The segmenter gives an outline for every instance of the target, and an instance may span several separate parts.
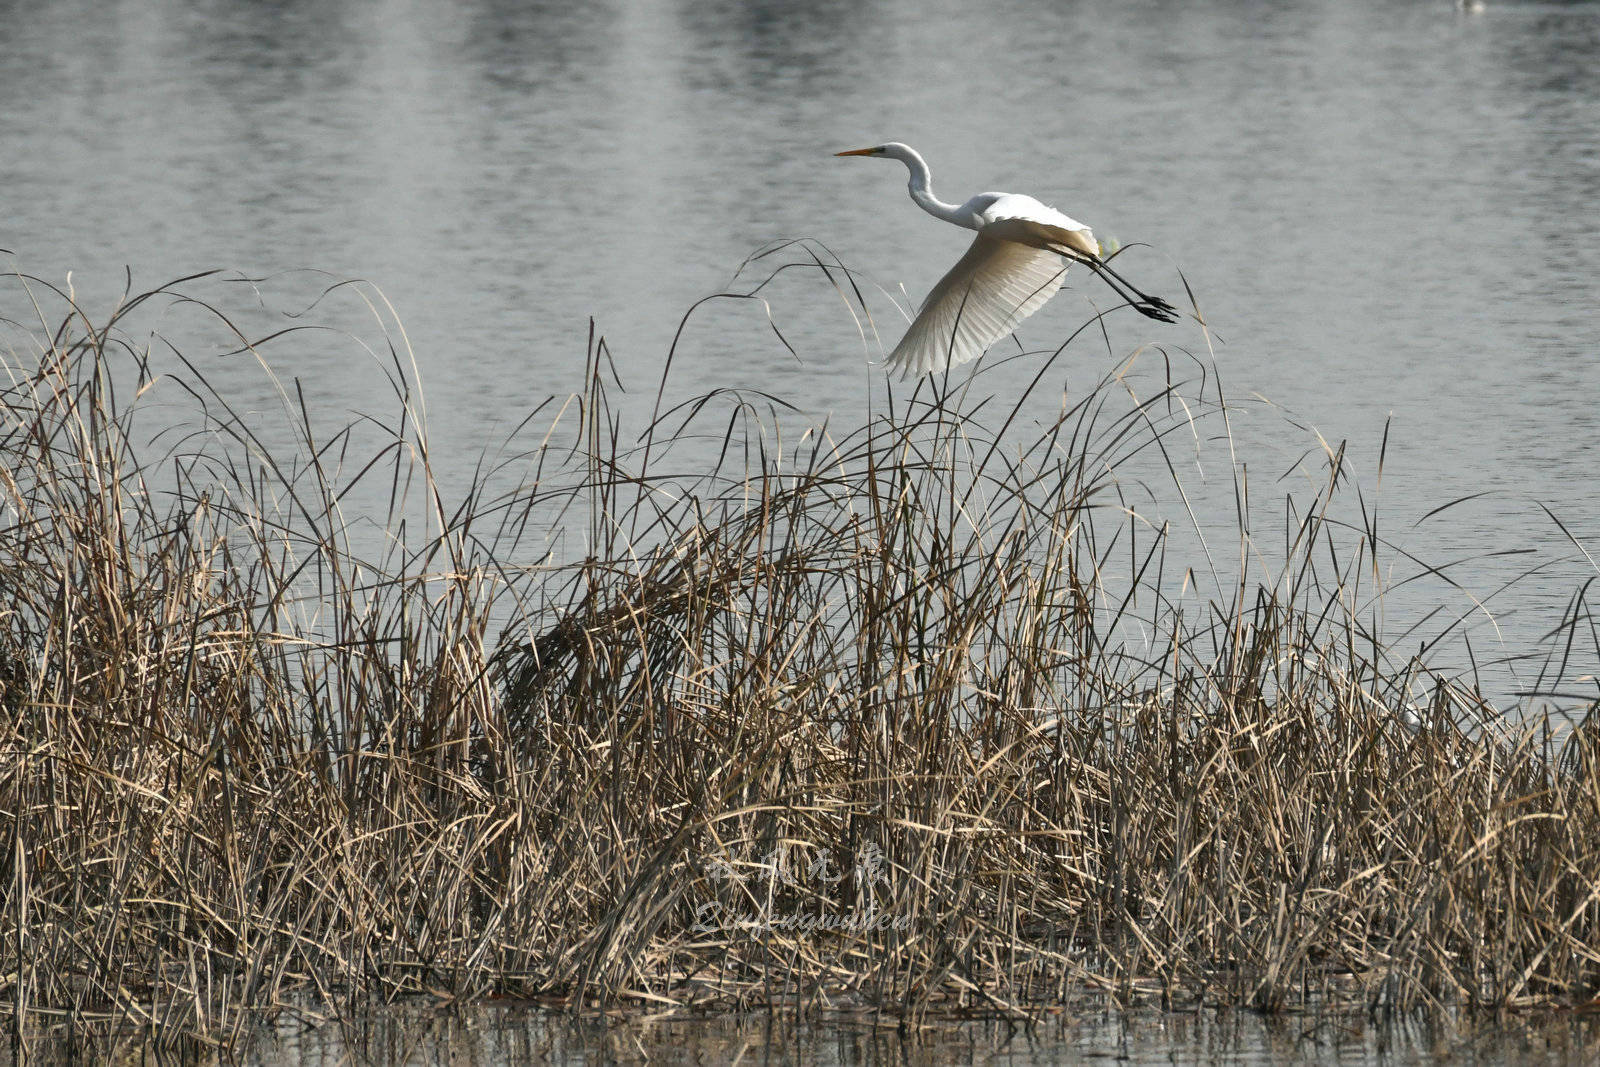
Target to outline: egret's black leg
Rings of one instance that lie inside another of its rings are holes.
[[[1165,301],[1159,298],[1150,296],[1137,289],[1120,276],[1101,263],[1094,261],[1086,261],[1092,270],[1137,311],[1146,316],[1159,321],[1171,323],[1178,320],[1177,310]]]
[[[1159,321],[1171,323],[1178,320],[1178,310],[1162,299],[1143,293],[1101,259],[1064,246],[1056,246],[1051,249],[1066,258],[1083,264],[1091,269],[1131,306],[1143,315]]]
[[[1178,310],[1160,298],[1150,296],[1135,287],[1103,260],[1099,260],[1092,267],[1104,278],[1108,276],[1114,278],[1140,299],[1133,303],[1137,309],[1150,317],[1172,322],[1177,320]],[[1156,314],[1161,311],[1166,314]]]

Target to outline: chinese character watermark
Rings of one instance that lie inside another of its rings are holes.
[[[908,927],[909,916],[894,916],[878,907],[878,889],[890,885],[892,866],[879,844],[867,843],[852,858],[836,854],[832,849],[778,844],[757,860],[738,862],[727,856],[711,857],[703,868],[710,881],[748,889],[751,883],[766,890],[765,897],[778,888],[816,891],[826,910],[774,914],[767,905],[752,901],[743,911],[717,900],[705,900],[697,906],[691,932],[734,934],[751,938],[774,932],[805,933],[822,930],[856,933]],[[825,892],[849,879],[862,903],[847,909],[827,910]]]

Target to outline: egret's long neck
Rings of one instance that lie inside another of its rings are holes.
[[[970,225],[967,221],[959,216],[959,205],[942,202],[934,196],[931,187],[931,173],[925,161],[914,152],[908,152],[903,161],[910,171],[908,186],[910,196],[916,204],[933,216],[958,225]]]

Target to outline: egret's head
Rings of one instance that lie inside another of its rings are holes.
[[[869,156],[884,157],[905,160],[910,150],[908,146],[898,142],[891,142],[871,147],[835,153],[838,156]]]

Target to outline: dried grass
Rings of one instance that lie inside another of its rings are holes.
[[[1466,686],[1386,647],[1358,612],[1386,544],[1327,517],[1345,470],[1329,455],[1321,494],[1292,504],[1283,569],[1204,602],[1173,596],[1188,571],[1119,495],[1118,470],[1193,432],[1198,405],[1174,383],[1139,398],[1114,378],[1038,430],[928,385],[859,429],[779,447],[750,405],[714,396],[660,416],[630,445],[610,411],[604,345],[592,343],[580,403],[545,408],[551,427],[447,505],[410,391],[397,385],[398,417],[321,436],[291,387],[300,448],[276,451],[192,366],[151,395],[190,397],[186,435],[155,448],[136,428],[156,341],[136,344],[121,327],[136,307],[181,285],[129,300],[100,328],[75,309],[11,364],[0,406],[0,812],[0,994],[17,1042],[48,1031],[91,1043],[133,1030],[165,1046],[231,1045],[263,1014],[413,995],[526,997],[542,1003],[865,1008],[913,1020],[950,1008],[1026,1014],[1088,993],[1281,1009],[1313,999],[1392,1010],[1586,1003],[1600,986],[1600,728],[1508,720]],[[694,478],[659,470],[674,441],[709,422],[724,426],[720,463]],[[587,538],[580,561],[543,561],[529,532],[555,514]],[[364,537],[343,506],[375,485],[388,502],[380,538]],[[1588,618],[1580,592],[1565,634],[1564,667]],[[410,381],[403,349],[392,352],[394,381]]]

